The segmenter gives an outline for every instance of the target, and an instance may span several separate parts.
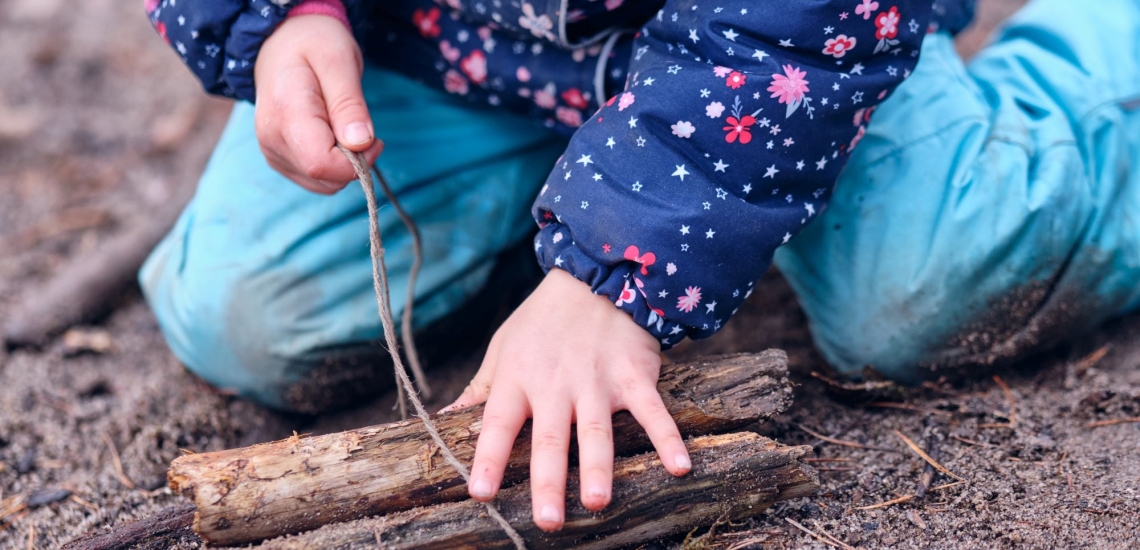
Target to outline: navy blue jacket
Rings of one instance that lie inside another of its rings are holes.
[[[956,33],[972,18],[974,0],[714,0],[439,0],[346,0],[353,31],[368,60],[477,102],[525,113],[573,137],[534,204],[533,213],[541,228],[534,245],[543,268],[563,268],[626,311],[667,348],[687,337],[707,337],[722,328],[769,265],[774,251],[820,214],[851,151],[861,139],[872,112],[914,69],[924,35],[940,28]],[[253,65],[260,47],[296,2],[285,0],[149,0],[151,20],[211,93],[254,101]]]

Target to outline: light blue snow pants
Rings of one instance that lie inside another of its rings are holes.
[[[1034,0],[1012,18],[992,43],[964,67],[945,34],[927,37],[916,72],[875,112],[867,133],[841,176],[826,213],[777,254],[777,264],[792,285],[809,318],[815,343],[829,362],[843,373],[855,375],[868,365],[893,378],[912,381],[962,367],[992,365],[1082,334],[1107,318],[1137,308],[1140,297],[1140,0]]]
[[[1140,0],[1035,0],[1013,19],[995,42],[964,67],[947,35],[928,36],[917,71],[878,110],[842,176],[826,213],[777,253],[777,265],[794,287],[811,323],[813,337],[826,359],[842,372],[857,375],[867,364],[896,379],[912,380],[955,369],[1010,359],[1092,328],[1105,319],[1140,305]],[[143,268],[139,279],[173,352],[188,368],[208,381],[276,407],[305,410],[299,389],[318,385],[311,372],[381,337],[371,286],[365,204],[356,184],[330,198],[307,193],[267,167],[254,136],[252,106],[239,104],[189,207]],[[524,119],[478,108],[384,72],[368,70],[363,84],[378,134],[388,143],[379,165],[424,233],[427,258],[416,300],[417,326],[459,309],[483,285],[496,255],[530,231],[529,204],[566,142]],[[383,208],[382,220],[396,316],[403,309],[410,240],[391,208]]]

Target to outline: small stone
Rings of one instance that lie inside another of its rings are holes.
[[[66,499],[72,495],[72,491],[67,489],[59,488],[45,488],[39,489],[30,494],[25,503],[28,507],[33,508],[39,507]]]

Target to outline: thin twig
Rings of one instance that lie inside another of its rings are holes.
[[[841,542],[838,544],[819,535],[801,524],[790,518],[784,517],[786,521],[802,531],[808,534],[827,545],[833,547],[853,550],[853,548]]]
[[[853,508],[856,510],[869,510],[887,507],[892,505],[910,501],[915,498],[913,494],[886,501],[871,505]]]
[[[950,435],[951,438],[970,445],[975,446],[979,446],[995,448],[999,446],[989,443],[981,442],[961,437],[954,435]]]
[[[102,432],[103,438],[108,447],[111,454],[112,464],[119,482],[131,490],[135,490],[137,487],[133,482],[124,472],[119,454],[112,440],[107,432]]]
[[[1089,369],[1100,361],[1107,354],[1110,349],[1110,345],[1105,345],[1081,359],[1076,365],[1075,371],[1077,375],[1084,375]]]
[[[894,433],[904,441],[908,447],[922,458],[928,463],[943,473],[959,481],[965,481],[965,479],[953,473],[944,466],[936,461],[920,448],[909,438],[903,434],[898,430],[894,430]]]
[[[823,527],[817,520],[812,519],[813,523],[821,535],[833,541],[841,547],[845,549],[854,550],[851,546],[842,541],[836,537],[826,532]]]
[[[1140,417],[1131,417],[1129,418],[1122,418],[1098,421],[1089,423],[1085,427],[1092,428],[1101,427],[1121,424],[1130,423],[1140,423]]]
[[[1009,418],[1008,423],[1011,428],[1016,428],[1016,410],[1017,404],[1010,388],[999,375],[993,375],[993,379],[1000,387],[1004,393],[1009,403]]]
[[[855,448],[869,450],[876,450],[895,453],[900,452],[894,449],[869,446],[857,442],[832,438],[812,430],[801,424],[796,424],[800,429],[817,438],[825,442]]]
[[[966,483],[965,481],[956,481],[937,486],[930,489],[930,491],[935,491],[953,487],[959,485]]]

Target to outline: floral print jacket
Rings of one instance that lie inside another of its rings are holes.
[[[852,148],[862,139],[872,112],[914,69],[924,35],[939,29],[957,32],[972,19],[973,0],[385,0],[344,0],[348,20],[368,60],[476,102],[521,112],[573,137],[532,208],[541,229],[535,239],[536,256],[546,269],[564,269],[627,312],[667,348],[687,337],[707,337],[722,327],[770,264],[774,251],[820,214]],[[287,0],[146,0],[151,21],[211,93],[254,101],[253,65],[262,42],[299,2]]]

